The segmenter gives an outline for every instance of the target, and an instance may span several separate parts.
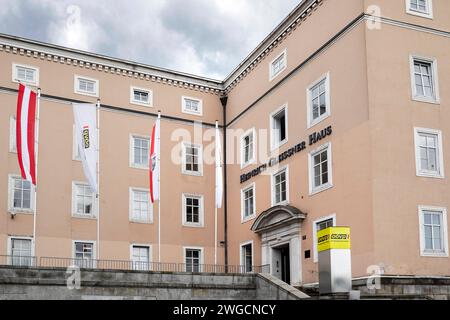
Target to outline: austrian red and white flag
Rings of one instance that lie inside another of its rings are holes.
[[[33,91],[29,88],[21,84],[20,83],[18,98],[16,120],[16,139],[18,158],[22,179],[32,182],[33,185],[36,185],[36,170],[35,137],[36,117],[37,93]]]
[[[150,155],[149,163],[150,171],[150,195],[152,204],[160,199],[159,191],[160,177],[160,117],[159,115],[154,126],[153,126],[151,142]]]

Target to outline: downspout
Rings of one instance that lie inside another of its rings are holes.
[[[227,188],[227,117],[226,108],[228,100],[228,96],[224,96],[220,98],[223,109],[223,144],[224,152],[223,150],[224,160],[224,255],[225,273],[228,273],[228,211]]]

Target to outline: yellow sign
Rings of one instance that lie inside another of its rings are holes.
[[[332,227],[327,229],[322,230],[317,233],[318,241],[318,252],[334,249],[351,249],[350,236],[350,227]]]

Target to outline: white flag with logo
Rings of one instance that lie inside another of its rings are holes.
[[[75,121],[75,133],[80,155],[82,161],[84,173],[88,181],[93,192],[98,193],[97,170],[98,154],[97,150],[98,144],[96,104],[73,104],[74,117]]]

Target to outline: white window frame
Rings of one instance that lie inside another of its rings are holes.
[[[448,258],[449,256],[448,229],[447,208],[431,206],[419,206],[419,211],[418,209],[419,214],[420,242],[420,253],[422,257]],[[425,250],[425,246],[424,215],[424,211],[430,211],[440,213],[442,218],[441,220],[442,222],[442,240],[444,249],[441,253],[437,252],[432,252]]]
[[[132,270],[137,271],[150,271],[152,270],[153,258],[152,254],[153,249],[151,244],[143,244],[137,243],[134,243],[130,244],[130,261],[132,264]],[[133,251],[134,247],[137,247],[148,248],[148,262],[147,260],[148,265],[148,269],[142,270],[138,269],[134,269],[134,265],[135,261],[133,260],[134,256]]]
[[[442,131],[433,129],[421,128],[414,128],[415,151],[416,165],[416,175],[419,177],[435,178],[440,179],[444,179],[445,177],[443,145]],[[429,171],[421,170],[421,166],[419,144],[419,136],[421,133],[426,134],[433,135],[437,136],[438,141],[437,142],[438,151],[437,156],[438,165],[439,165],[438,172],[437,174]]]
[[[130,104],[148,107],[153,107],[153,91],[149,89],[140,88],[140,87],[131,86],[130,89]],[[135,100],[134,97],[134,92],[135,90],[140,91],[147,93],[148,93],[148,102],[145,103],[145,102]]]
[[[39,68],[34,66],[25,65],[23,64],[13,63],[12,66],[12,82],[17,83],[21,83],[36,87],[40,86],[39,85]],[[19,67],[33,70],[35,73],[35,81],[33,82],[18,79],[17,70],[17,68],[21,68]]]
[[[99,97],[99,80],[83,76],[78,75],[74,75],[74,93],[77,94],[87,96],[95,97]],[[94,92],[92,93],[84,91],[79,90],[79,80],[85,80],[94,82]]]
[[[242,224],[252,220],[256,218],[256,183],[254,182],[249,185],[248,185],[244,188],[241,189],[241,222]],[[254,211],[252,215],[245,217],[245,192],[249,190],[249,189],[253,189],[253,207]]]
[[[75,253],[76,253],[76,248],[75,244],[78,243],[84,243],[91,244],[93,245],[92,250],[92,267],[94,270],[97,266],[97,248],[96,241],[88,240],[72,240],[72,258],[74,263],[76,259],[77,260]]]
[[[271,152],[272,152],[280,148],[287,143],[288,143],[289,137],[289,127],[288,122],[289,124],[288,109],[288,105],[287,103],[285,104],[274,111],[269,115],[269,120],[270,136]],[[286,137],[283,141],[277,142],[275,142],[275,132],[274,127],[275,121],[274,117],[283,111],[284,108],[285,114],[285,131]]]
[[[145,170],[149,170],[149,166],[148,165],[146,166],[135,164],[134,160],[134,140],[135,138],[149,140],[149,162],[150,164],[150,159],[151,141],[151,137],[143,135],[137,134],[130,134],[130,148],[129,153],[130,151],[129,158],[129,164],[130,168]]]
[[[269,81],[272,81],[279,75],[284,71],[287,69],[288,57],[288,55],[287,48],[286,48],[281,52],[270,62],[269,67]],[[274,63],[281,57],[283,56],[284,54],[284,67],[281,69],[276,73],[274,73],[273,68]]]
[[[440,104],[440,98],[438,70],[438,63],[436,58],[425,57],[420,55],[412,54],[410,57],[410,76],[411,80],[412,100],[420,102],[435,104]],[[430,98],[418,95],[416,90],[415,75],[415,70],[414,65],[415,61],[431,64],[432,83],[434,90],[434,97]]]
[[[76,126],[74,124],[73,126],[73,142],[72,159],[73,161],[77,161],[81,162],[82,160],[80,155],[79,157],[79,151],[78,144],[76,136],[77,132],[76,130]]]
[[[195,194],[183,193],[182,196],[182,224],[184,227],[197,228],[204,228],[204,196]],[[195,223],[189,222],[187,221],[186,206],[186,199],[189,198],[194,198],[199,200],[199,223]]]
[[[12,153],[17,153],[17,149],[16,132],[16,116],[10,116],[10,127],[9,146],[9,152]],[[15,143],[15,147],[14,145]]]
[[[187,268],[186,253],[187,250],[196,250],[200,251],[200,255],[199,272],[201,272],[203,271],[204,259],[204,249],[203,247],[187,246],[185,247],[183,247],[183,257],[184,271],[187,272]]]
[[[8,177],[8,212],[12,214],[33,214],[35,211],[35,194],[34,190],[35,186],[31,182],[30,201],[30,209],[24,209],[14,208],[14,196],[13,185],[14,179],[19,179],[23,180],[21,176],[19,175],[13,174],[9,174]]]
[[[195,176],[202,177],[203,175],[203,145],[193,143],[183,142],[182,145],[182,174],[185,175]],[[197,148],[199,153],[198,156],[198,160],[199,172],[186,170],[186,152],[188,147],[193,147]]]
[[[307,101],[307,117],[308,129],[322,122],[331,116],[331,111],[330,78],[330,71],[322,76],[308,87],[306,91]],[[325,93],[326,109],[326,113],[314,120],[313,118],[312,99],[312,89],[325,79]]]
[[[92,203],[93,207],[92,212],[90,215],[85,214],[87,215],[77,213],[76,191],[77,184],[78,185],[83,186],[90,187],[89,183],[85,182],[77,181],[72,181],[72,217],[78,219],[88,219],[93,220],[97,219],[97,200],[95,192],[93,192],[92,197],[93,202]]]
[[[308,164],[309,186],[309,195],[312,196],[325,191],[329,189],[333,188],[333,171],[332,148],[332,144],[333,143],[329,142],[325,144],[310,152],[308,156]],[[328,165],[328,183],[323,185],[319,187],[314,187],[314,167],[313,156],[323,151],[327,149],[328,155],[327,153]]]
[[[198,116],[203,116],[203,100],[198,98],[190,97],[186,96],[182,96],[181,99],[181,109],[182,113],[187,114]],[[186,109],[186,100],[189,100],[196,101],[199,103],[198,108],[199,108],[198,112],[195,112],[191,110]]]
[[[241,169],[243,169],[251,165],[256,163],[256,156],[257,148],[256,150],[257,143],[256,130],[257,129],[254,128],[250,129],[244,133],[240,140],[241,148],[240,146],[241,152]],[[253,137],[253,143],[252,158],[245,162],[245,138],[249,136],[252,135]]]
[[[434,18],[433,7],[432,0],[426,0],[427,4],[427,12],[422,12],[412,9],[411,4],[411,0],[405,0],[406,4],[406,12],[409,14],[425,18],[432,19]]]
[[[313,236],[313,261],[314,263],[318,263],[318,242],[317,235],[318,231],[317,228],[317,224],[324,222],[328,220],[333,220],[333,226],[337,226],[337,215],[335,214],[331,214],[331,215],[318,218],[317,220],[313,221],[312,228],[313,228],[312,232]]]
[[[7,240],[7,264],[10,265],[12,264],[12,240],[26,240],[31,241],[31,262],[33,266],[35,263],[35,259],[33,259],[35,256],[35,242],[34,242],[32,237],[20,236],[9,236]]]
[[[129,190],[129,221],[133,223],[144,224],[153,224],[153,206],[150,199],[150,191],[151,190],[142,188],[130,187]],[[149,193],[148,215],[148,219],[146,220],[142,220],[134,218],[133,211],[133,196],[134,192],[144,192]]]
[[[274,172],[271,176],[271,199],[272,207],[282,205],[287,205],[290,203],[289,190],[290,192],[289,179],[289,165],[287,165]],[[275,202],[275,176],[276,176],[282,173],[283,172],[285,172],[286,178],[286,200],[282,201],[278,203]]]
[[[254,241],[252,240],[240,244],[240,267],[241,265],[244,269],[244,273],[252,273],[254,272],[253,268],[255,264],[254,261]],[[251,255],[252,257],[252,264],[251,268],[252,270],[251,272],[247,272],[245,269],[245,261],[243,255],[243,247],[250,245],[251,245],[252,251]]]

